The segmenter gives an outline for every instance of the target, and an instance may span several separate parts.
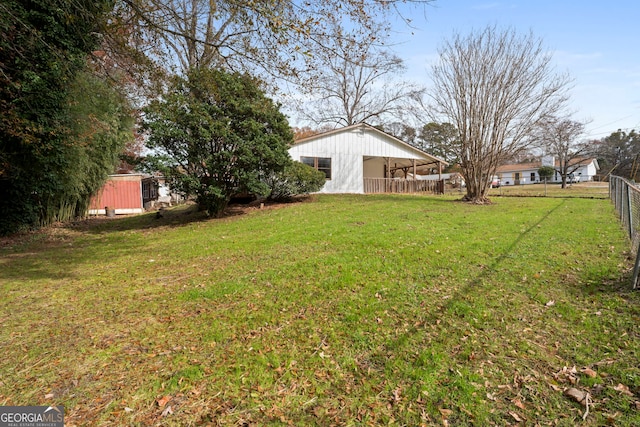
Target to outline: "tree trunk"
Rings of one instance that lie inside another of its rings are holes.
[[[467,182],[466,193],[462,200],[474,204],[487,204],[491,203],[489,198],[487,196],[489,185],[483,185],[483,183],[478,183],[477,181],[471,180],[471,182]]]

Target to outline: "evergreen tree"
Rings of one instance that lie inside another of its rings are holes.
[[[113,93],[110,87],[92,84],[79,91],[74,89],[85,78],[79,75],[87,66],[88,55],[99,45],[99,34],[106,15],[112,5],[110,1],[69,0],[37,0],[25,1],[7,0],[0,8],[0,209],[0,234],[68,219],[81,213],[96,185],[83,180],[83,167],[104,176],[104,163],[100,169],[93,165],[82,165],[82,157],[90,164],[92,160],[91,154],[104,153],[104,146],[92,147],[94,143],[116,129],[123,129],[123,117],[119,112],[108,121],[105,116],[111,107],[99,112],[98,104],[105,100],[105,92]],[[93,116],[80,119],[80,105],[85,105]],[[106,122],[117,117],[117,123],[107,130],[104,126]],[[107,95],[111,102],[116,101],[115,97]],[[104,135],[94,138],[94,133]]]
[[[208,211],[209,215],[220,216],[233,195],[244,192],[266,196],[270,190],[264,179],[272,173],[282,171],[291,161],[287,149],[293,141],[293,135],[285,116],[279,111],[279,107],[266,97],[256,81],[250,76],[209,69],[191,69],[186,78],[176,77],[169,91],[161,100],[153,102],[145,111],[144,128],[150,133],[147,146],[157,154],[153,160],[170,180],[173,187],[186,195],[194,195],[201,208]]]

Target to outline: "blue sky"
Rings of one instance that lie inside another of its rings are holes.
[[[413,29],[398,23],[393,50],[404,59],[408,69],[405,77],[429,87],[430,66],[437,58],[437,48],[456,31],[464,35],[473,30],[481,29],[493,24],[500,28],[511,27],[524,34],[531,30],[535,36],[542,39],[545,46],[553,56],[553,63],[558,72],[568,72],[573,79],[570,104],[574,120],[591,121],[587,128],[587,138],[601,138],[619,129],[640,129],[640,0],[616,0],[609,2],[602,0],[529,0],[523,1],[438,0],[425,9],[407,9],[412,21]]]

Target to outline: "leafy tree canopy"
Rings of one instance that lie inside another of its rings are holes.
[[[201,208],[207,210],[210,215],[220,216],[233,195],[245,192],[267,196],[270,190],[264,179],[269,174],[283,170],[291,161],[287,149],[293,141],[293,136],[285,116],[279,110],[279,106],[265,96],[255,79],[245,74],[231,73],[219,70],[195,68],[189,71],[185,77],[175,77],[169,91],[161,100],[153,102],[145,111],[144,127],[149,133],[147,147],[157,153],[155,160],[176,189],[188,195],[194,195]]]
[[[640,132],[632,129],[631,131],[618,130],[610,135],[598,141],[592,141],[592,147],[598,160],[602,173],[606,176],[611,174],[628,178],[638,181],[640,178]]]
[[[423,126],[420,131],[418,140],[421,148],[429,153],[445,160],[451,165],[456,165],[459,161],[460,144],[458,136],[458,131],[454,125],[450,123],[440,123],[432,122]]]
[[[65,0],[43,0],[23,1],[7,0],[0,5],[0,209],[0,234],[71,218],[84,213],[92,193],[96,191],[112,168],[115,154],[126,137],[128,125],[126,106],[111,85],[86,72],[88,55],[99,45],[99,35],[111,6],[111,1]]]

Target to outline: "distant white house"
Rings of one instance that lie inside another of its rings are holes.
[[[563,180],[559,170],[559,162],[551,158],[550,160],[527,163],[502,165],[497,168],[496,175],[502,185],[514,185],[533,184],[542,182],[538,174],[538,169],[544,165],[553,166],[556,170],[555,175],[547,182],[554,183],[559,183]],[[573,182],[581,182],[592,181],[600,169],[596,158],[580,158],[571,162],[571,170],[575,165],[577,168],[573,173]]]
[[[360,193],[393,192],[438,191],[440,181],[420,181],[413,178],[417,169],[431,168],[439,173],[448,163],[367,124],[357,124],[298,140],[289,150],[292,159],[309,165],[325,173],[327,180],[320,192],[327,193]]]

